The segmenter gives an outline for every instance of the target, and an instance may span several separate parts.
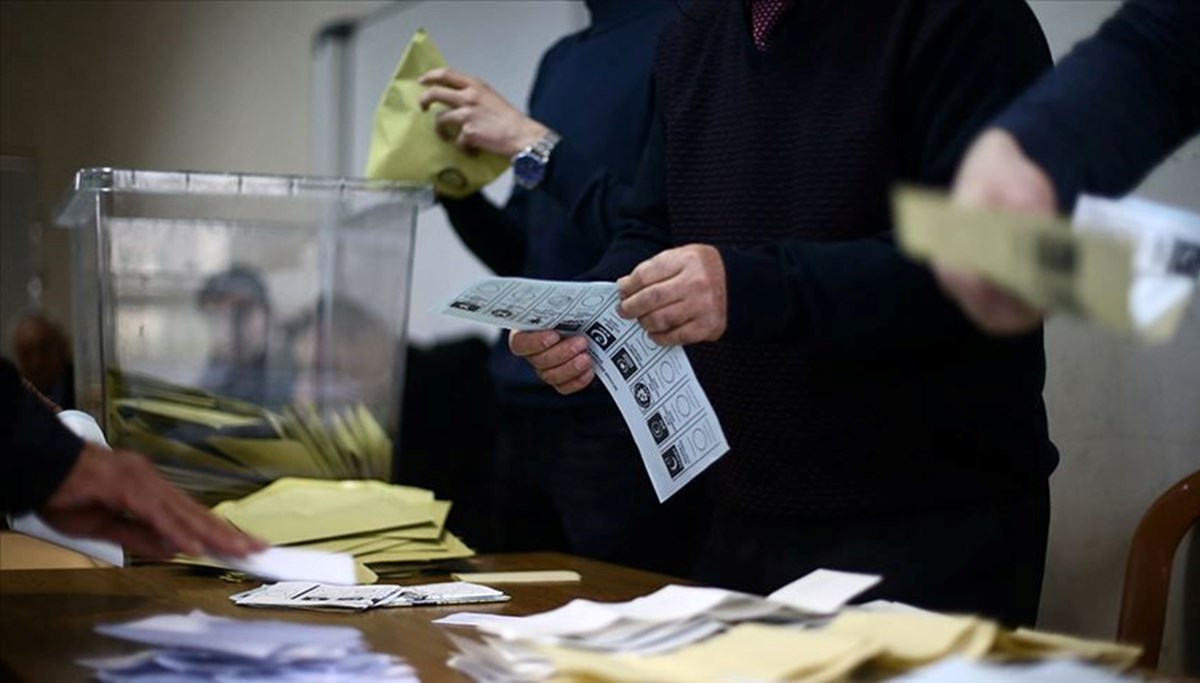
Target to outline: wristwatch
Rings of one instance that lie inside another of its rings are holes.
[[[528,189],[535,189],[542,181],[553,150],[562,137],[553,131],[548,131],[544,136],[519,152],[512,159],[512,164],[515,182],[522,187]]]

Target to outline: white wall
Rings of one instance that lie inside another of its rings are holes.
[[[0,145],[5,153],[31,157],[36,165],[39,190],[38,217],[44,222],[76,169],[86,166],[304,173],[310,171],[310,110],[311,44],[315,31],[333,17],[362,15],[383,5],[382,0],[304,1],[208,1],[166,2],[0,2]],[[66,319],[69,285],[65,231],[46,229],[43,270],[46,305]]]

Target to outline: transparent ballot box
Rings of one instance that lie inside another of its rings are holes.
[[[207,503],[248,494],[280,476],[391,479],[392,441],[397,434],[415,217],[433,198],[428,188],[365,180],[264,175],[104,169],[79,170],[57,221],[71,230],[76,393],[81,408],[100,418],[110,443],[146,453],[171,480]]]

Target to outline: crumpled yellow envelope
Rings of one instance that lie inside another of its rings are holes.
[[[486,152],[470,155],[458,149],[452,141],[442,140],[435,131],[435,115],[444,108],[436,104],[427,111],[420,110],[419,99],[425,88],[418,83],[418,78],[429,70],[447,65],[445,60],[424,29],[418,29],[405,51],[390,82],[384,91],[374,116],[373,130],[365,173],[368,178],[433,184],[438,193],[454,198],[461,198],[479,190],[494,180],[508,168],[509,160],[499,155]]]

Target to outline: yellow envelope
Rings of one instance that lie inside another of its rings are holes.
[[[960,617],[931,613],[920,614],[858,611],[844,611],[827,627],[828,632],[864,638],[880,646],[883,650],[880,659],[880,665],[902,669],[916,667],[955,654],[966,656],[980,657],[990,649],[995,633],[994,627],[988,628],[981,620],[971,617]]]
[[[380,482],[362,481],[326,482],[293,478],[280,480],[252,495],[237,501],[229,501],[213,509],[244,531],[257,535],[274,544],[289,544],[327,539],[432,521],[432,507],[427,503],[413,501],[414,496],[400,487],[389,486]]]
[[[872,657],[878,650],[867,641],[856,637],[819,631],[805,631],[793,628],[755,624],[742,624],[708,640],[665,654],[649,656],[611,655],[582,650],[552,647],[543,649],[560,673],[589,680],[647,683],[693,683],[747,680],[762,681],[827,680],[852,670]]]
[[[509,165],[507,158],[487,152],[470,155],[459,150],[452,141],[442,140],[436,133],[435,116],[443,107],[436,105],[425,111],[420,110],[419,100],[425,88],[418,83],[418,78],[431,69],[445,66],[446,62],[424,29],[419,29],[413,36],[398,65],[392,80],[387,86],[376,109],[365,174],[368,178],[433,184],[438,193],[455,198],[460,198],[477,191],[497,178]]]

